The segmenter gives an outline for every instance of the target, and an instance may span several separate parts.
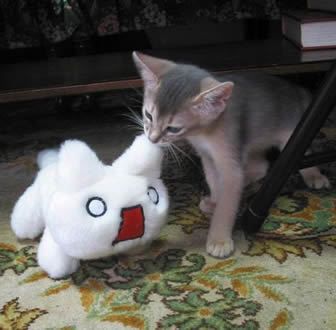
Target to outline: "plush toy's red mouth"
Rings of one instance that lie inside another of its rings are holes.
[[[142,237],[144,235],[145,225],[145,219],[143,209],[141,205],[137,205],[132,207],[124,208],[121,211],[121,216],[122,220],[120,224],[119,231],[118,235],[112,244],[114,245],[122,241],[130,240]]]

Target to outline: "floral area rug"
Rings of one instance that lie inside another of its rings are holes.
[[[164,176],[172,201],[169,222],[149,250],[141,255],[129,257],[114,257],[98,260],[82,262],[80,269],[70,277],[62,280],[51,280],[38,266],[36,260],[37,241],[18,242],[9,226],[10,213],[15,201],[34,178],[36,152],[44,147],[54,145],[67,138],[79,138],[88,142],[105,162],[114,159],[133,139],[132,135],[127,133],[122,125],[107,121],[80,124],[78,121],[44,124],[33,130],[17,129],[10,143],[1,146],[0,181],[0,329],[223,329],[261,329],[278,330],[282,329],[329,330],[336,329],[336,212],[336,198],[334,190],[317,192],[304,188],[297,175],[292,178],[273,206],[271,213],[260,234],[255,237],[246,237],[238,227],[234,234],[236,249],[230,258],[223,260],[214,259],[205,253],[205,243],[209,220],[199,212],[197,205],[204,186],[198,162],[185,159],[180,166],[171,161],[165,164]],[[322,138],[329,140],[333,137],[333,131],[328,129],[322,133]],[[325,168],[332,179],[333,165]]]

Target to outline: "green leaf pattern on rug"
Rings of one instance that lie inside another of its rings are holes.
[[[280,263],[284,263],[287,259],[290,254],[302,258],[306,257],[306,250],[313,252],[318,255],[321,255],[323,249],[323,245],[327,245],[336,248],[336,235],[329,235],[311,239],[291,240],[270,239],[260,237],[256,238],[249,238],[249,246],[247,250],[243,254],[250,256],[256,256],[269,255]]]
[[[273,237],[297,238],[311,236],[317,236],[328,231],[335,230],[336,218],[336,192],[329,192],[319,191],[314,193],[307,191],[295,191],[293,193],[277,198],[274,205],[261,230],[263,236],[271,235]]]
[[[239,297],[234,290],[227,288],[219,292],[221,298],[214,301],[210,301],[202,296],[202,292],[197,291],[188,293],[183,300],[171,299],[165,299],[164,302],[174,313],[165,317],[160,323],[160,327],[166,329],[174,326],[181,330],[194,329],[237,329],[241,330],[246,329],[250,330],[259,328],[258,323],[254,320],[247,318],[256,315],[261,308],[261,304],[257,302]]]
[[[112,257],[102,259],[86,261],[81,261],[80,268],[73,274],[71,276],[75,284],[78,285],[83,284],[87,279],[92,278],[103,279],[107,279],[110,277],[104,271],[112,268],[116,265],[117,261],[116,257],[112,256]]]
[[[240,297],[251,297],[257,289],[265,298],[275,301],[281,301],[285,300],[284,295],[277,291],[273,286],[291,282],[291,280],[286,277],[281,275],[271,274],[268,273],[266,268],[259,266],[235,267],[237,264],[237,259],[228,259],[226,260],[217,262],[204,268],[202,272],[198,273],[195,277],[196,281],[205,287],[212,288],[216,288],[221,286],[226,282],[231,285],[233,290],[238,293]]]
[[[237,259],[230,258],[209,264],[204,256],[200,254],[187,254],[185,250],[179,249],[169,249],[149,258],[108,258],[101,261],[97,260],[83,263],[87,267],[77,273],[86,275],[79,277],[78,284],[72,282],[77,278],[60,280],[50,286],[42,292],[41,296],[46,298],[57,295],[69,289],[78,288],[81,304],[89,319],[118,324],[137,329],[147,329],[152,320],[148,318],[151,312],[151,303],[155,301],[157,308],[169,309],[172,313],[165,313],[156,321],[164,328],[174,325],[181,329],[258,329],[258,323],[254,317],[263,305],[256,302],[260,294],[268,300],[279,305],[279,309],[288,303],[288,299],[280,292],[280,285],[291,282],[287,277],[268,272],[266,268],[258,265],[240,265]],[[25,278],[20,284],[31,283],[46,279],[45,273],[38,271]],[[99,279],[99,273],[104,275]],[[282,322],[281,314],[278,318]]]
[[[7,302],[0,310],[0,329],[7,330],[15,329],[16,330],[27,330],[30,325],[37,319],[43,315],[48,313],[46,312],[48,311],[37,308],[29,309],[22,309],[19,302],[19,298],[17,297],[12,300]]]
[[[134,298],[137,303],[147,303],[151,294],[156,293],[162,296],[168,297],[177,295],[181,293],[177,284],[188,284],[192,279],[191,275],[196,272],[201,270],[205,264],[205,260],[203,256],[195,254],[191,254],[185,257],[185,251],[177,249],[171,249],[162,253],[153,259],[146,259],[138,260],[133,268],[128,268],[118,265],[115,270],[117,274],[126,280],[106,283],[115,289],[122,289],[127,290],[136,288]]]
[[[144,329],[147,323],[147,321],[144,316],[140,311],[141,305],[135,304],[130,293],[125,291],[118,291],[112,290],[103,283],[95,279],[90,279],[85,284],[80,287],[79,292],[80,290],[81,303],[84,309],[87,313],[87,318],[113,323],[115,322],[120,323],[124,326],[129,326],[136,329]]]
[[[188,183],[180,184],[176,185],[176,183],[172,184],[167,183],[171,197],[171,210],[169,216],[168,223],[171,225],[176,225],[180,226],[184,233],[188,234],[192,234],[195,230],[202,229],[207,229],[209,226],[209,219],[199,210],[199,206],[200,197],[198,193],[195,193],[195,188],[192,184]]]
[[[328,245],[328,246],[336,248],[336,235],[330,235],[326,236],[319,237],[321,238],[319,239],[321,243]]]
[[[14,271],[18,275],[26,271],[28,268],[37,266],[35,248],[32,246],[26,246],[22,248],[18,249],[14,246],[6,244],[0,244],[0,276],[4,274],[5,271],[10,269]]]

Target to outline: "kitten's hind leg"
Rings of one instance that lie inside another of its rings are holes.
[[[306,185],[310,188],[315,189],[329,188],[332,186],[331,185],[328,178],[320,172],[320,170],[316,167],[309,167],[311,168],[306,168],[299,171]]]
[[[317,167],[310,167],[312,168],[308,168],[301,170],[300,171],[300,175],[301,174],[304,181],[309,188],[315,189],[330,188],[331,186],[329,179],[324,175],[323,175]]]
[[[329,180],[326,176],[321,173],[318,167],[315,166],[313,167],[302,169],[299,171],[306,185],[310,188],[315,189],[330,188],[331,186]],[[285,131],[281,133],[280,151],[284,148],[292,133],[291,131]],[[312,153],[310,149],[308,149],[308,151],[304,155],[308,155]]]
[[[203,155],[202,159],[203,169],[205,174],[206,180],[210,190],[210,195],[208,196],[204,196],[201,200],[199,206],[201,211],[205,214],[209,215],[213,214],[216,204],[217,199],[216,170],[213,161],[208,157]]]
[[[257,181],[263,178],[267,173],[269,165],[264,152],[256,151],[258,152],[253,152],[249,153],[244,173],[244,185],[245,187],[252,183]]]

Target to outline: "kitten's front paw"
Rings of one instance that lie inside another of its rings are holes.
[[[212,215],[216,206],[216,203],[213,202],[209,196],[206,196],[202,198],[200,202],[199,207],[202,212],[207,215]]]
[[[216,240],[218,241],[208,239],[207,243],[206,248],[207,253],[216,258],[224,258],[229,256],[233,253],[234,249],[234,243],[233,241],[230,237],[229,239],[223,240]]]

